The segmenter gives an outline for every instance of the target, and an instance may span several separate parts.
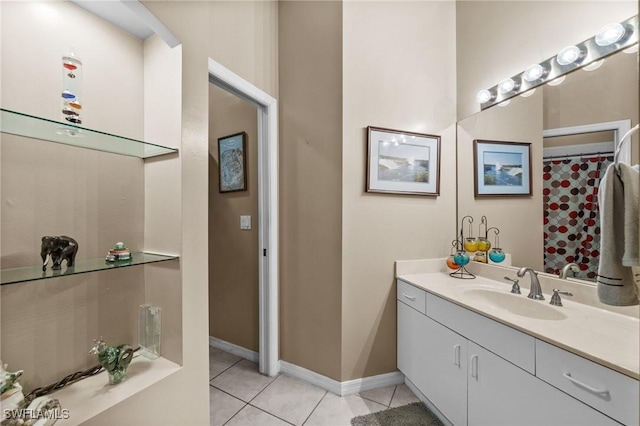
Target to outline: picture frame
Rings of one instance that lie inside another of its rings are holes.
[[[235,134],[219,138],[218,139],[219,185],[219,192],[222,193],[243,191],[247,190],[246,148],[247,132],[240,132]]]
[[[531,143],[482,140],[474,140],[474,197],[524,197],[532,195],[531,154]]]
[[[366,192],[438,196],[440,187],[440,136],[368,126],[367,131],[367,157]]]

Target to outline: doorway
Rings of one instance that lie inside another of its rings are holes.
[[[278,155],[277,132],[277,101],[264,92],[209,57],[208,64],[209,79],[210,83],[221,88],[256,107],[257,111],[258,191],[258,218],[254,226],[258,226],[258,287],[259,369],[262,374],[275,377],[279,372],[278,298]]]

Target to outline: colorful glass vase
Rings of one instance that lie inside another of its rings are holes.
[[[473,237],[467,237],[464,242],[464,247],[466,251],[470,252],[474,252],[478,250],[478,240]]]
[[[501,248],[495,247],[496,248],[492,248],[489,252],[489,258],[492,262],[496,263],[500,263],[505,260],[506,256],[504,252]]]
[[[487,238],[483,237],[478,237],[477,242],[478,242],[477,249],[478,251],[482,251],[484,252],[488,251],[491,247],[491,243],[490,242]]]
[[[455,263],[460,266],[464,266],[468,264],[470,260],[470,259],[466,252],[462,250],[458,250],[453,256]]]
[[[448,268],[451,269],[455,270],[459,268],[460,266],[455,262],[454,255],[452,254],[447,258],[446,263]]]
[[[480,252],[476,252],[473,259],[474,261],[483,263],[487,263],[487,259],[486,252],[482,251],[478,251]]]

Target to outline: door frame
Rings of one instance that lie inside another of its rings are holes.
[[[279,372],[279,332],[278,309],[278,285],[279,281],[278,256],[278,150],[277,126],[278,122],[277,100],[209,57],[208,62],[209,82],[256,106],[258,122],[258,206],[259,242],[259,312],[259,369],[262,374],[275,377]]]
[[[543,131],[543,138],[548,137],[565,136],[604,131],[614,131],[614,152],[619,148],[620,140],[631,128],[631,120],[628,119],[614,121],[595,123],[591,124],[565,127],[561,128],[549,129]],[[619,160],[628,164],[631,162],[631,143],[627,143],[620,151]]]

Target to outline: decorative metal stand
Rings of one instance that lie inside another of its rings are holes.
[[[460,279],[475,279],[476,277],[475,275],[467,271],[465,267],[463,266],[457,270],[448,274],[452,277]]]

